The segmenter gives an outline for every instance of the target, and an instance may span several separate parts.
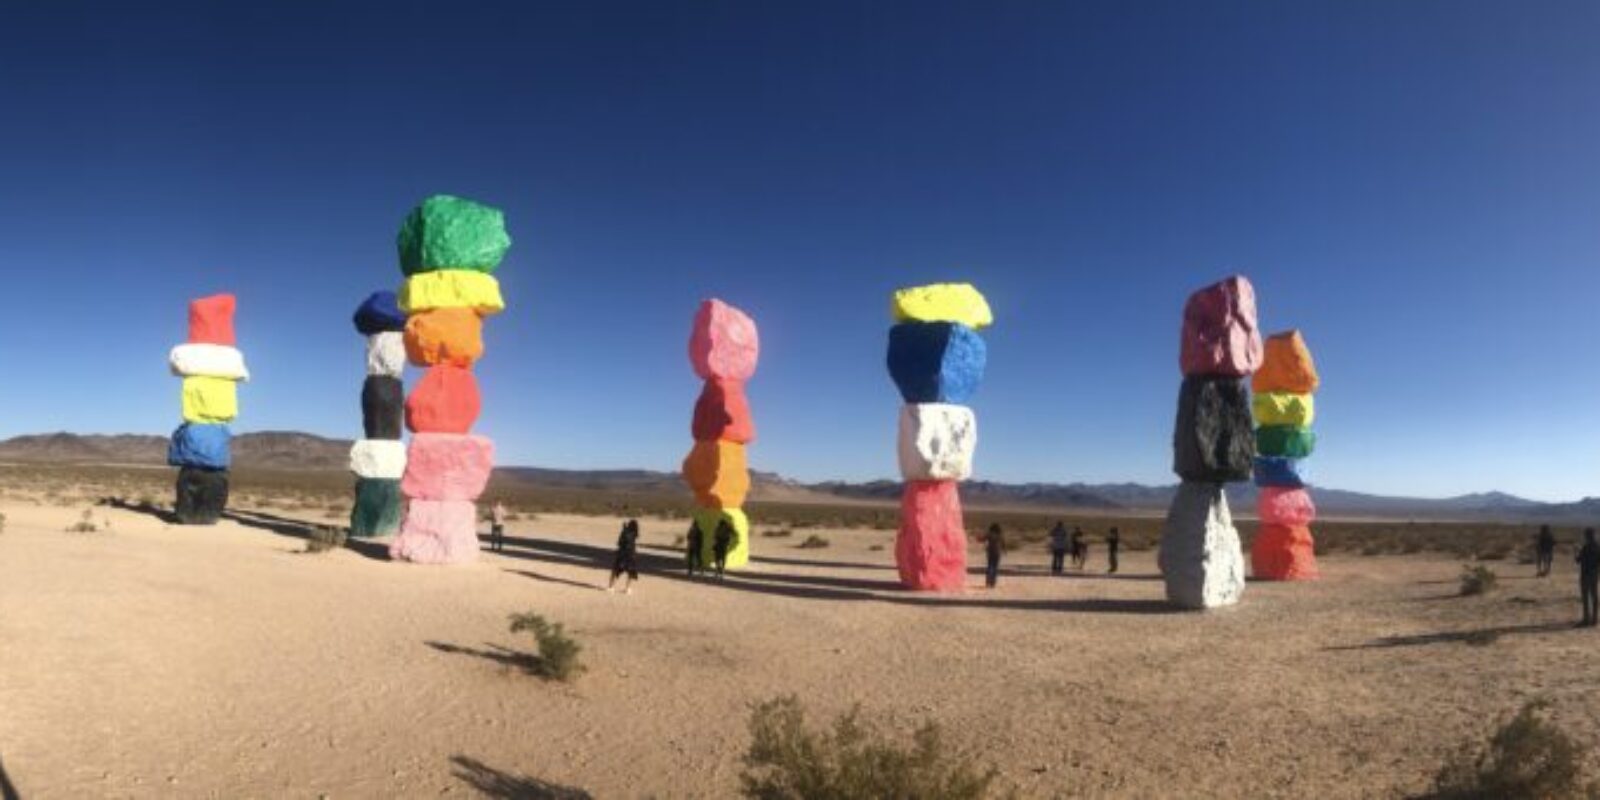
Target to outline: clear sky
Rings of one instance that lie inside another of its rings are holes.
[[[399,284],[393,237],[406,210],[427,193],[457,193],[504,208],[516,243],[499,273],[510,309],[487,324],[482,431],[498,441],[505,464],[673,469],[690,444],[689,417],[699,388],[684,355],[689,323],[699,300],[715,295],[750,311],[762,328],[764,355],[750,391],[760,433],[751,464],[803,479],[893,477],[897,396],[883,366],[891,289],[946,278],[976,282],[995,307],[987,381],[973,401],[981,426],[977,476],[997,480],[1168,482],[1181,304],[1190,290],[1236,270],[1255,281],[1264,329],[1303,328],[1323,371],[1313,475],[1323,486],[1429,496],[1497,488],[1547,500],[1600,494],[1600,338],[1600,5],[1592,2],[1266,2],[320,3],[9,4],[0,23],[0,435],[54,430],[167,433],[178,421],[178,382],[165,373],[165,352],[184,337],[187,299],[223,289],[239,295],[239,337],[257,379],[243,389],[240,428],[358,436],[362,346],[347,317],[366,292]]]

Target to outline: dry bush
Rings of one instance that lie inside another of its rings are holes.
[[[1491,569],[1482,565],[1464,565],[1460,581],[1460,595],[1465,596],[1472,596],[1485,594],[1493,590],[1497,586],[1498,575]]]
[[[750,720],[751,743],[742,760],[745,768],[740,777],[743,796],[765,800],[846,800],[852,798],[884,798],[888,800],[979,800],[990,796],[998,774],[993,768],[980,769],[966,754],[947,752],[938,725],[929,721],[914,732],[911,747],[903,749],[862,721],[859,707],[836,719],[830,732],[814,732],[806,728],[803,706],[793,695],[764,701],[753,708]]]
[[[509,619],[509,630],[514,633],[528,631],[534,634],[538,649],[538,657],[527,664],[526,671],[566,683],[588,669],[580,661],[582,645],[565,634],[564,627],[561,623],[551,623],[539,614],[532,613],[512,614]]]
[[[765,538],[781,538],[793,536],[793,530],[786,528],[780,529],[769,529],[762,531],[761,536]]]
[[[1587,750],[1542,715],[1549,705],[1544,701],[1534,701],[1527,704],[1513,717],[1494,732],[1485,747],[1466,742],[1437,774],[1432,791],[1423,796],[1435,800],[1497,800],[1501,798],[1528,798],[1532,800],[1576,800],[1600,798],[1600,784],[1583,781],[1582,759]]]
[[[81,515],[79,520],[66,528],[66,532],[73,533],[94,533],[98,531],[98,527],[93,521],[93,514],[92,509],[85,509]]]
[[[316,526],[310,532],[305,543],[304,553],[323,553],[342,548],[347,542],[347,532],[343,527],[327,526]]]
[[[820,535],[812,534],[795,546],[799,549],[820,549],[829,547],[831,543],[828,539]]]
[[[0,533],[4,532],[7,520],[5,513],[0,513]]]

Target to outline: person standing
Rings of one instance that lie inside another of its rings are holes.
[[[692,578],[698,574],[703,573],[704,565],[703,551],[704,539],[703,533],[696,522],[692,521],[686,537],[686,563],[688,576]]]
[[[636,520],[630,519],[624,523],[618,541],[609,583],[607,588],[608,592],[613,591],[618,578],[625,572],[629,578],[624,587],[624,594],[631,594],[632,586],[638,579],[636,562],[639,527]]]
[[[1549,525],[1542,525],[1536,539],[1536,573],[1538,577],[1547,577],[1552,570],[1556,540]]]
[[[1114,526],[1109,529],[1106,539],[1109,564],[1108,574],[1115,574],[1118,570],[1118,560],[1120,544],[1120,534],[1118,528]]]
[[[1051,574],[1057,576],[1062,575],[1064,571],[1064,565],[1068,550],[1068,533],[1063,523],[1058,520],[1049,534],[1051,554]]]
[[[1593,627],[1600,623],[1600,584],[1600,543],[1596,543],[1595,528],[1587,528],[1584,533],[1584,541],[1576,556],[1576,560],[1579,566],[1580,592],[1583,609],[1583,621],[1579,625]]]
[[[503,552],[504,536],[504,529],[506,514],[506,509],[500,500],[496,499],[491,508],[491,550],[497,552]]]
[[[1080,527],[1075,526],[1071,538],[1071,550],[1075,569],[1081,571],[1085,568],[1088,556],[1088,545],[1083,532]]]
[[[733,546],[737,534],[728,519],[724,517],[719,523],[713,538],[713,550],[715,574],[718,579],[724,578],[726,559]]]
[[[984,538],[986,553],[986,586],[991,589],[995,588],[998,582],[1000,562],[1004,548],[1003,532],[999,523],[990,525]]]

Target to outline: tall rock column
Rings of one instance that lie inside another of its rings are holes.
[[[402,341],[408,360],[426,370],[404,403],[404,422],[413,435],[406,456],[401,488],[407,502],[399,533],[389,548],[392,559],[431,564],[463,563],[477,559],[478,550],[476,501],[486,486],[493,466],[494,446],[489,439],[469,433],[481,412],[481,395],[472,369],[483,353],[483,319],[505,308],[494,272],[511,245],[501,211],[459,197],[437,195],[427,198],[404,219],[397,241],[401,270],[407,276],[398,297],[398,308],[407,315]]]
[[[395,533],[399,526],[403,509],[400,483],[406,463],[404,445],[401,440],[404,401],[402,375],[406,360],[402,335],[407,318],[399,309],[395,292],[380,291],[372,294],[357,308],[352,320],[358,333],[366,337],[366,375],[361,394],[363,437],[353,445],[349,467],[356,476],[350,533],[354,537],[378,537]]]
[[[180,524],[215,525],[227,505],[231,459],[231,434],[228,424],[238,415],[237,384],[249,378],[241,351],[237,349],[233,322],[236,300],[232,294],[220,294],[191,301],[189,308],[189,332],[187,342],[172,349],[168,364],[173,374],[182,378],[181,397],[183,424],[174,432],[169,443],[168,464],[179,468],[176,484],[175,514]]]
[[[1293,330],[1271,336],[1266,342],[1263,362],[1253,379],[1257,448],[1255,480],[1259,490],[1258,502],[1259,530],[1252,547],[1252,569],[1256,578],[1274,580],[1311,580],[1319,577],[1310,525],[1317,512],[1300,469],[1300,460],[1311,455],[1316,439],[1310,427],[1315,416],[1314,394],[1320,383],[1312,357],[1299,331]]]
[[[742,508],[751,484],[745,448],[756,436],[744,384],[754,375],[759,357],[759,332],[753,320],[741,310],[714,298],[701,303],[693,322],[688,348],[690,365],[705,384],[695,406],[691,428],[695,444],[682,463],[682,473],[695,498],[694,524],[701,534],[703,564],[712,565],[716,531],[725,520],[736,535],[726,555],[725,567],[736,570],[747,565],[750,553],[749,519]]]
[[[898,465],[904,481],[901,522],[896,542],[896,563],[903,587],[914,590],[948,591],[961,589],[965,584],[967,540],[957,483],[970,477],[977,438],[975,414],[965,405],[982,380],[986,362],[986,344],[977,331],[992,324],[992,314],[985,298],[971,284],[964,284],[933,284],[899,290],[892,296],[891,311],[895,323],[889,333],[887,368],[903,399],[898,426]]]
[[[1180,363],[1183,375],[1174,434],[1174,470],[1182,480],[1165,520],[1158,558],[1169,602],[1184,608],[1201,609],[1237,604],[1245,588],[1245,570],[1239,537],[1233,525],[1224,489],[1227,483],[1245,480],[1251,476],[1255,451],[1250,395],[1245,380],[1262,362],[1262,342],[1258,331],[1253,287],[1245,277],[1234,276],[1195,292],[1186,302],[1181,339]]]

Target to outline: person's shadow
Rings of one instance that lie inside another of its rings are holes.
[[[0,800],[20,800],[20,795],[5,770],[3,761],[0,761]]]

